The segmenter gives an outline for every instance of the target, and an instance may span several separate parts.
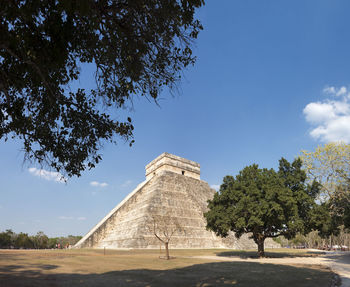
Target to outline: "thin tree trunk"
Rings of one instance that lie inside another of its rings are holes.
[[[265,238],[259,238],[257,243],[258,247],[258,254],[260,258],[265,257],[264,248],[264,242]]]
[[[168,245],[170,243],[166,242],[165,243],[166,255],[166,259],[169,260],[170,259]]]

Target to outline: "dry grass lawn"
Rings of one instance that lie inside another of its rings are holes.
[[[114,250],[107,250],[105,256],[102,250],[0,250],[0,286],[153,286],[241,286],[245,287],[252,286],[313,286],[324,287],[329,286],[333,275],[330,270],[320,265],[306,265],[302,264],[282,265],[247,261],[235,262],[222,262],[212,259],[194,258],[190,256],[237,256],[241,258],[254,256],[254,252],[222,250],[171,250],[171,255],[176,257],[170,261],[159,259],[159,250],[130,250],[126,251]],[[316,256],[314,254],[299,250],[284,250],[272,250],[266,255],[279,258],[301,256]]]

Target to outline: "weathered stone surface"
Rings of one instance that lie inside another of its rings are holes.
[[[206,222],[203,214],[207,209],[207,200],[212,198],[215,192],[207,183],[199,179],[199,164],[165,153],[146,166],[146,176],[148,173],[148,179],[137,187],[128,197],[115,208],[75,245],[76,247],[89,248],[159,248],[160,243],[153,233],[153,219],[167,214],[175,218],[180,223],[182,230],[173,234],[170,243],[170,248],[232,248],[239,249],[256,248],[256,244],[245,235],[238,241],[233,234],[224,239],[218,237],[212,232],[206,230]]]
[[[183,175],[197,179],[200,179],[200,166],[198,163],[167,153],[163,153],[155,159],[145,166],[146,172],[146,180],[150,179],[154,176],[160,172],[165,171],[171,171],[175,173]]]

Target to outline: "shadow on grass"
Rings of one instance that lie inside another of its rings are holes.
[[[350,252],[336,252],[332,253],[329,253],[324,257],[328,258],[328,259],[340,264],[345,264],[350,266],[350,256]],[[350,267],[349,268],[349,273],[350,271]]]
[[[302,253],[298,253],[292,252],[291,253],[285,252],[267,252],[269,251],[265,252],[265,257],[268,258],[285,258],[306,257],[314,257],[319,256],[324,253],[310,251],[306,251]],[[234,250],[232,251],[219,252],[215,255],[225,257],[238,257],[243,259],[252,258],[259,258],[257,251],[248,251],[238,250],[236,251]]]
[[[42,270],[52,270],[57,268],[60,266],[48,264],[33,264],[19,265],[15,264],[17,265],[13,265],[1,266],[0,269],[0,273],[17,272],[22,272],[22,269],[26,269],[31,268]]]
[[[128,270],[107,272],[99,274],[95,273],[84,274],[74,273],[60,273],[46,272],[45,267],[32,270],[21,270],[21,268],[14,268],[13,265],[3,267],[0,273],[0,285],[3,286],[112,286],[147,286],[151,287],[164,286],[236,286],[244,287],[253,286],[295,286],[304,287],[319,286],[317,287],[329,286],[333,275],[329,269],[321,267],[314,268],[310,266],[293,266],[255,263],[247,262],[216,262],[212,263],[198,264],[182,268],[178,268],[166,270],[152,270],[144,269]]]

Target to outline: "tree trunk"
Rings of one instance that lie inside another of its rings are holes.
[[[258,250],[258,254],[260,258],[265,257],[264,248],[264,242],[265,238],[260,238],[257,240]]]
[[[167,261],[168,260],[170,259],[168,245],[170,243],[166,242],[165,243],[166,257]]]

